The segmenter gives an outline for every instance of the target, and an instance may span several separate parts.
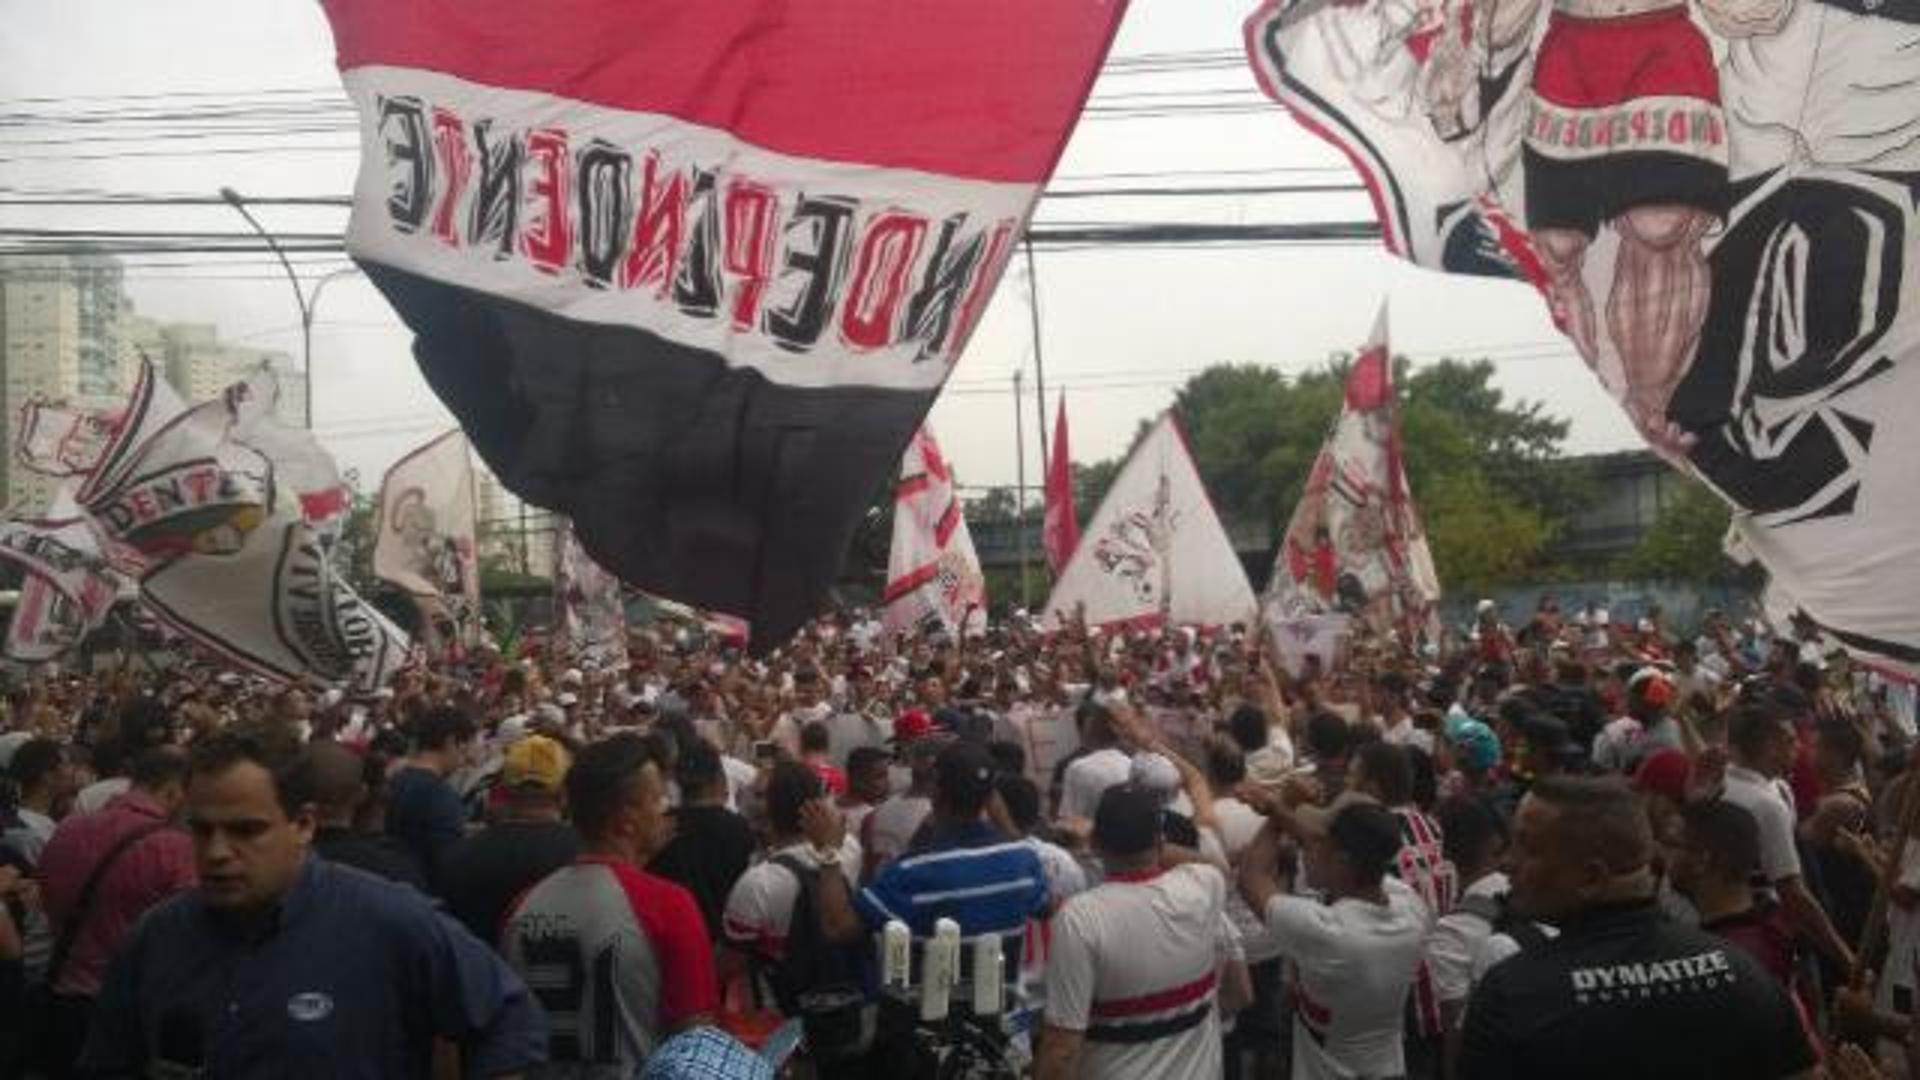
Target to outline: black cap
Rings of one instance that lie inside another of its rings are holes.
[[[1579,748],[1572,738],[1567,724],[1557,717],[1533,712],[1525,717],[1518,726],[1521,734],[1530,745],[1543,752],[1559,755],[1577,752]]]
[[[1136,784],[1124,783],[1108,787],[1103,793],[1096,810],[1093,825],[1093,840],[1098,850],[1105,855],[1127,857],[1147,853],[1161,839],[1163,826],[1162,805],[1164,801],[1161,792]]]
[[[942,798],[949,806],[964,810],[976,810],[984,807],[994,788],[995,771],[992,756],[983,744],[963,740],[951,743],[941,750],[935,762],[936,784]]]

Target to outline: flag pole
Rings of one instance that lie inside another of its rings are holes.
[[[1022,392],[1023,372],[1017,369],[1013,374],[1014,416],[1017,474],[1014,525],[1017,542],[1021,585],[1021,607],[1028,610],[1031,606],[1027,539],[1024,527],[1025,496],[1024,437],[1021,415],[1024,405]]]
[[[1036,370],[1036,413],[1039,423],[1039,447],[1041,455],[1041,468],[1044,476],[1051,461],[1048,443],[1047,419],[1045,411],[1045,390],[1040,309],[1036,264],[1030,231],[1024,241],[1026,266],[1029,279],[1029,288],[1032,346]]]

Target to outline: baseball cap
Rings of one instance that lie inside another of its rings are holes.
[[[501,782],[509,788],[535,787],[557,792],[563,784],[570,762],[566,749],[557,741],[542,735],[530,735],[516,742],[505,751],[500,772]]]
[[[1182,788],[1179,771],[1168,758],[1158,753],[1146,752],[1134,756],[1130,764],[1129,783],[1152,791],[1164,800]]]
[[[1096,809],[1093,824],[1093,841],[1101,852],[1115,856],[1125,857],[1145,853],[1161,838],[1164,818],[1162,810],[1163,800],[1159,792],[1134,783],[1111,785],[1103,792]]]
[[[1543,752],[1562,755],[1577,753],[1579,748],[1572,738],[1567,724],[1556,717],[1532,712],[1519,725],[1520,732],[1530,745]]]
[[[893,722],[893,741],[897,743],[907,743],[935,733],[936,728],[930,715],[923,709],[909,709],[898,715]]]
[[[1682,751],[1670,747],[1661,749],[1647,756],[1633,776],[1632,785],[1637,790],[1664,795],[1678,803],[1685,803],[1692,765],[1690,758]]]
[[[935,763],[936,782],[947,801],[963,805],[970,805],[976,802],[984,803],[993,791],[994,765],[990,752],[983,745],[969,741],[954,741],[941,751]]]
[[[1497,735],[1482,721],[1469,717],[1463,717],[1448,723],[1447,737],[1459,757],[1469,768],[1480,771],[1489,770],[1497,764],[1501,756],[1501,748]]]
[[[1637,691],[1641,698],[1650,705],[1663,708],[1672,702],[1673,684],[1657,667],[1645,666],[1635,672],[1629,681],[1629,689]]]

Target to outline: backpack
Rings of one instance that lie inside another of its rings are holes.
[[[789,1018],[802,1016],[802,996],[831,987],[859,989],[862,982],[862,969],[867,950],[862,940],[844,944],[831,942],[821,933],[816,904],[819,870],[792,855],[781,855],[769,860],[793,875],[800,885],[790,915],[784,955],[778,962],[762,964],[761,971],[780,1011]]]
[[[1486,922],[1494,934],[1504,934],[1513,939],[1524,953],[1551,940],[1536,923],[1519,915],[1512,910],[1505,895],[1493,896],[1475,894],[1462,897],[1454,907],[1454,912],[1467,914]]]

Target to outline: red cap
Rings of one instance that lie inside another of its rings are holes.
[[[1684,752],[1671,748],[1664,748],[1648,756],[1641,764],[1633,778],[1633,786],[1639,790],[1663,795],[1677,802],[1684,802],[1691,771],[1691,760]]]
[[[893,724],[893,741],[904,743],[922,738],[934,733],[936,729],[932,719],[926,711],[917,708],[907,710],[898,715]]]

